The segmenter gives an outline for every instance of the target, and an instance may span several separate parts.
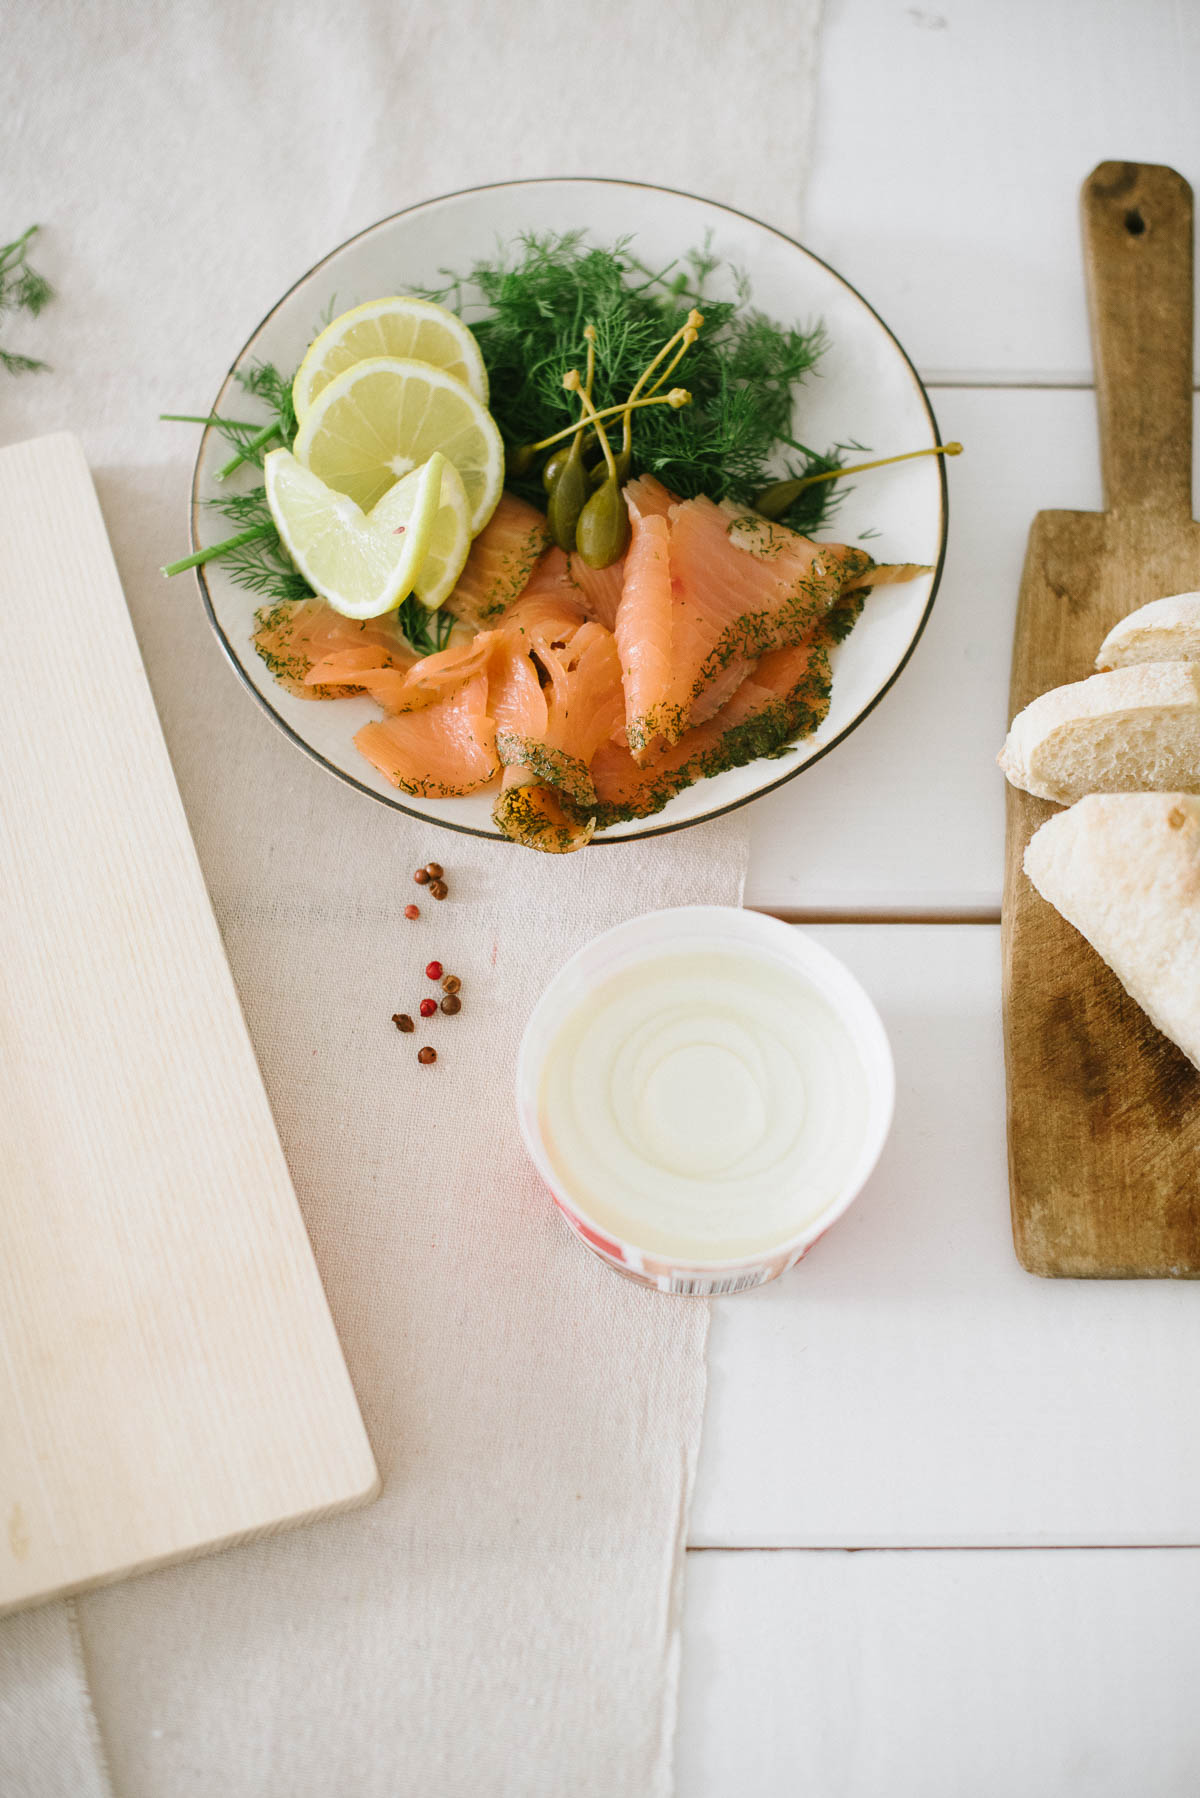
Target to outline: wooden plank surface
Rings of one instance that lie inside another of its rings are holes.
[[[1200,1659],[1200,1551],[1165,1549],[1060,1553],[696,1553],[688,1556],[683,1619],[684,1645],[677,1756],[677,1798],[1011,1798],[1183,1798],[1200,1788],[1200,1718],[1195,1701],[1195,1669]]]
[[[1188,0],[1022,0],[923,0],[911,5],[881,0],[825,0],[812,169],[806,196],[804,238],[877,306],[926,377],[937,383],[1092,384],[1087,317],[1076,252],[1078,186],[1099,160],[1113,156],[1175,165],[1194,183],[1200,179],[1200,149],[1195,122],[1196,81],[1200,65],[1200,9]]]
[[[836,757],[753,808],[749,902],[844,914],[1000,911],[1003,789],[992,759],[1003,731],[1015,604],[1030,519],[1040,507],[1100,508],[1095,399],[1090,361],[1075,195],[1086,170],[1114,150],[1200,177],[1194,122],[1200,15],[1188,1],[1075,0],[990,7],[982,0],[826,0],[806,239],[873,299],[931,380],[942,433],[969,446],[952,471],[948,573],[925,643],[889,699]],[[1034,1281],[1012,1259],[1005,1167],[998,934],[875,928],[855,933],[854,965],[878,997],[907,1068],[887,1182],[871,1189],[884,1231],[851,1213],[789,1281],[716,1308],[697,1539],[713,1542],[839,1541],[881,1519],[891,1541],[1030,1541],[1192,1541],[1200,1489],[1192,1383],[1195,1295],[1189,1285]],[[1098,1798],[1173,1798],[1200,1785],[1200,1743],[1186,1676],[1196,1663],[1200,1557],[1188,1550],[1110,1549],[988,1554],[699,1553],[689,1556],[678,1755],[678,1798],[793,1798],[797,1792],[896,1798],[1058,1798],[1076,1790]],[[975,951],[932,956],[917,939],[975,942]]]
[[[1088,945],[1030,885],[1021,862],[1030,836],[1058,807],[1009,788],[1004,913],[1005,1052],[1008,1072],[1009,1150],[1014,1238],[1022,1264],[1039,1275],[1101,1277],[1200,1276],[1200,1193],[1195,1176],[1200,1143],[1200,1076],[1185,1056],[1157,1032]],[[1200,586],[1200,528],[1191,515],[1192,197],[1187,184],[1173,170],[1106,162],[1088,179],[1083,196],[1085,252],[1094,328],[1105,513],[1042,512],[1031,529],[1014,638],[1010,707],[1014,714],[1041,692],[1091,673],[1101,640],[1118,619],[1151,599]]]
[[[713,1302],[709,1390],[689,1539],[693,1544],[905,1547],[1200,1543],[1200,1293],[1184,1282],[1043,1281],[1023,1271],[1013,1253],[1008,1206],[1001,1037],[999,929],[993,925],[824,925],[812,934],[848,964],[875,1000],[893,1045],[897,1071],[897,1118],[879,1165],[862,1195],[798,1268],[762,1291]]]
[[[1094,400],[1087,393],[994,390],[940,392],[936,404],[943,435],[964,442],[966,452],[949,465],[950,531],[945,571],[930,620],[911,661],[879,705],[833,753],[746,810],[752,846],[745,901],[756,907],[856,916],[910,912],[999,916],[1003,861],[1003,780],[994,764],[1007,722],[1007,681],[1018,586],[1030,518],[1039,505],[1095,506],[1100,499]]]
[[[0,451],[0,595],[10,701],[0,712],[0,1133],[5,1146],[0,1232],[0,1612],[371,1497],[376,1474],[185,822],[85,460],[76,439],[60,434]]]
[[[929,623],[909,665],[877,708],[834,753],[746,810],[752,846],[745,901],[756,908],[855,917],[902,915],[999,918],[1003,880],[1005,784],[994,761],[1009,719],[1008,691],[1017,600],[1032,517],[1043,507],[1098,511],[1102,503],[1096,401],[1090,390],[944,389],[934,397],[944,435],[963,441],[967,450],[949,466],[951,528],[944,576]],[[1193,502],[1200,508],[1200,482],[1195,481]]]

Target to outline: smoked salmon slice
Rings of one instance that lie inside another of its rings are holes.
[[[361,753],[395,786],[421,797],[460,797],[486,786],[500,770],[495,748],[496,724],[487,711],[489,681],[486,672],[480,672],[436,704],[364,725],[353,738]]]
[[[570,576],[579,590],[588,618],[614,631],[617,613],[627,574],[627,558],[623,558],[603,569],[591,569],[577,553],[570,556]],[[666,518],[672,506],[679,503],[676,497],[651,475],[642,475],[631,482],[623,489],[631,514],[631,523],[635,511],[644,518],[656,515]]]
[[[666,734],[677,713],[671,701],[676,685],[676,666],[673,658],[677,603],[673,587],[670,550],[671,528],[666,514],[653,511],[643,515],[633,496],[627,495],[632,536],[625,559],[624,586],[615,621],[615,639],[619,653],[624,688],[627,741],[632,754],[640,757],[660,734]]]
[[[540,705],[526,694],[522,706],[509,708],[497,731],[497,752],[506,769],[492,816],[502,834],[519,843],[550,853],[565,853],[582,846],[593,835],[596,792],[590,768],[597,751],[623,726],[624,704],[619,655],[613,634],[592,620],[577,624],[568,636],[550,636],[547,626],[534,633],[536,640],[528,666],[536,667]]]
[[[489,664],[489,712],[496,725],[498,743],[509,736],[536,739],[544,737],[548,720],[547,701],[536,666],[528,646],[517,631],[499,633]]]
[[[691,783],[780,751],[818,728],[829,710],[832,649],[852,625],[870,588],[927,572],[913,565],[876,565],[863,550],[809,538],[728,502],[680,498],[645,474],[626,485],[632,536],[624,559],[598,571],[550,544],[543,514],[507,493],[474,545],[448,606],[457,616],[450,644],[434,655],[416,656],[393,616],[364,622],[344,618],[319,599],[284,602],[255,615],[254,645],[283,686],[309,698],[369,694],[386,716],[359,729],[354,741],[365,758],[397,787],[420,797],[460,797],[500,781],[492,815],[503,836],[547,853],[566,853],[584,845],[598,827],[653,814]]]
[[[816,544],[793,530],[700,497],[671,506],[665,520],[657,512],[634,527],[616,633],[622,646],[627,685],[627,737],[633,753],[641,758],[659,737],[670,744],[713,709],[703,698],[718,681],[726,693],[740,685],[748,664],[772,650],[802,641],[850,581],[872,566],[866,553],[837,544]],[[653,558],[635,559],[638,535],[647,540],[652,529],[657,539]],[[637,645],[650,666],[644,673],[625,660],[625,645]],[[669,578],[669,638],[667,634],[667,584],[661,562],[664,550]]]
[[[544,514],[529,504],[504,491],[490,521],[474,541],[456,587],[444,604],[462,622],[477,628],[491,621],[523,592],[536,565],[551,541]]]
[[[482,671],[494,674],[500,658],[527,655],[542,642],[569,638],[583,621],[583,612],[569,595],[569,587],[546,583],[540,592],[531,589],[504,614],[494,627],[443,650],[413,661],[404,671],[379,665],[377,671],[361,670],[355,675],[360,686],[388,711],[398,714],[438,703]],[[319,679],[328,664],[316,664],[307,679]],[[363,651],[363,661],[376,651]]]
[[[566,854],[583,847],[590,841],[596,826],[595,812],[586,812],[564,797],[555,786],[538,780],[527,767],[510,767],[505,772],[501,792],[493,809],[493,819],[504,836],[516,843],[545,853]]]
[[[861,607],[857,596],[843,600],[813,627],[806,642],[770,652],[745,672],[722,710],[703,724],[689,729],[673,744],[660,743],[639,762],[627,748],[613,741],[602,747],[593,759],[592,773],[597,792],[600,825],[626,818],[647,816],[661,809],[675,794],[696,781],[778,752],[788,744],[813,733],[827,715],[832,685],[830,650],[846,633]]]
[[[614,628],[625,579],[626,567],[624,557],[602,569],[594,569],[588,566],[580,555],[574,554],[569,559],[570,576],[588,618],[610,630]]]
[[[252,638],[256,651],[282,686],[298,696],[315,699],[340,698],[360,689],[362,682],[356,677],[367,669],[408,668],[417,658],[391,618],[359,621],[344,617],[320,599],[313,598],[297,601],[284,601],[256,613]]]
[[[639,695],[629,720],[629,742],[640,754],[659,734],[669,743],[677,741],[694,717],[699,699],[727,670],[803,640],[840,595],[846,584],[872,566],[867,553],[838,544],[818,544],[787,528],[701,497],[675,506],[670,510],[668,552],[672,595],[669,680]],[[621,607],[630,615],[618,619],[618,636],[641,637],[652,627],[646,615],[655,601],[628,583]]]
[[[510,767],[523,766],[538,780],[555,787],[580,806],[592,805],[597,797],[589,766],[598,749],[622,726],[623,708],[619,655],[612,633],[589,621],[580,626],[562,648],[542,647],[537,660],[547,681],[542,693],[545,712],[542,728],[510,724],[497,729],[497,748],[501,761]]]
[[[667,517],[675,506],[681,503],[678,497],[668,489],[652,475],[646,473],[634,478],[623,489],[627,501],[636,507],[643,517],[654,515]]]

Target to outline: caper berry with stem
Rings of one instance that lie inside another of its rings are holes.
[[[962,453],[962,443],[953,442],[890,456],[851,466],[839,466],[819,472],[774,483],[759,493],[753,502],[755,510],[770,520],[777,520],[810,487],[825,482],[838,480],[877,468],[929,455],[955,456]]]
[[[589,499],[580,513],[576,531],[576,547],[584,562],[591,568],[602,569],[619,560],[628,546],[631,532],[628,508],[617,476],[610,476]]]
[[[548,524],[553,541],[568,554],[574,548],[577,520],[590,491],[584,456],[584,419],[581,418],[561,464],[548,480],[543,476],[548,495],[547,514]],[[595,370],[595,327],[589,323],[584,330],[587,347],[587,363],[586,382],[581,385],[577,369],[572,371],[563,384],[570,391],[579,391],[586,411],[592,410],[591,395]]]
[[[558,547],[569,553],[575,547],[576,529],[580,514],[589,496],[590,486],[583,458],[580,434],[572,442],[569,452],[548,496],[547,521],[551,536]]]
[[[570,456],[574,445],[574,440],[556,447],[547,458],[542,468],[541,477],[544,490],[550,495]]]
[[[631,463],[631,453],[623,449],[613,453],[619,483],[623,486],[629,478]],[[610,478],[605,462],[601,459],[591,471],[590,480],[593,489],[600,487]]]
[[[505,454],[506,475],[514,480],[520,478],[528,473],[536,459],[538,452],[537,446],[532,444],[506,446]]]
[[[628,511],[622,492],[618,468],[603,424],[598,418],[589,393],[581,388],[577,370],[571,370],[563,381],[568,390],[579,391],[585,412],[598,436],[609,477],[580,510],[576,532],[576,548],[586,563],[593,568],[605,567],[618,559],[629,541],[630,529]]]

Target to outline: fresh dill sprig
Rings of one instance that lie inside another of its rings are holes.
[[[22,311],[36,317],[55,294],[51,284],[30,265],[28,258],[29,246],[39,227],[35,224],[27,228],[19,237],[0,247],[0,319],[9,312]],[[0,364],[10,375],[47,369],[48,365],[42,360],[0,347]]]
[[[262,482],[243,492],[223,494],[205,501],[205,506],[234,527],[231,537],[169,565],[165,573],[179,572],[216,557],[232,581],[254,595],[273,602],[298,602],[315,598],[314,590],[296,569],[284,547],[270,512]],[[266,446],[273,437],[288,445],[295,435],[296,421],[291,399],[291,382],[271,363],[260,363],[236,377],[246,392],[266,405],[272,414],[266,425],[218,416],[164,415],[169,418],[212,426],[241,454],[243,461],[261,469]],[[412,596],[397,609],[397,624],[417,654],[432,654],[446,647],[455,619],[448,613],[430,611]]]
[[[224,494],[204,504],[235,526],[234,535],[168,565],[164,572],[173,574],[219,557],[232,580],[249,591],[275,601],[314,598],[312,589],[295,568],[284,549],[268,507],[262,482],[245,492]],[[204,424],[214,429],[237,453],[221,472],[222,477],[245,463],[261,470],[266,449],[275,441],[289,446],[297,429],[290,382],[274,364],[259,362],[246,371],[237,371],[235,378],[246,393],[266,406],[270,415],[264,424],[220,416],[162,415],[166,419]]]
[[[235,537],[246,534],[246,540],[225,552],[220,558],[222,566],[236,584],[253,593],[272,600],[301,600],[315,597],[311,587],[295,568],[282,544],[267,504],[265,487],[260,484],[247,492],[208,500],[204,504],[235,526]]]
[[[401,631],[413,649],[422,655],[434,654],[446,647],[455,622],[453,615],[440,610],[430,611],[414,596],[409,596],[397,609],[396,617]]]
[[[294,376],[285,377],[273,363],[256,362],[249,370],[235,372],[235,378],[244,391],[263,402],[272,414],[279,435],[290,442],[296,433],[297,423],[292,394]]]
[[[236,371],[235,378],[246,392],[264,403],[272,415],[266,424],[250,431],[234,421],[222,421],[221,429],[236,452],[217,472],[217,480],[222,482],[246,462],[261,469],[264,455],[270,446],[291,445],[298,427],[292,396],[292,380],[283,376],[273,363],[257,362],[248,371]]]
[[[682,328],[693,305],[704,311],[704,329],[679,366],[677,378],[691,394],[691,404],[679,410],[658,406],[639,413],[633,436],[633,469],[652,473],[677,494],[749,502],[767,483],[780,479],[780,453],[789,454],[788,475],[820,472],[840,464],[838,447],[818,456],[791,435],[796,387],[815,366],[824,346],[823,329],[781,326],[750,306],[747,278],[734,268],[724,270],[734,299],[713,299],[705,288],[724,267],[707,244],[664,268],[651,269],[636,259],[626,238],[607,248],[587,244],[582,232],[521,236],[510,253],[461,273],[447,272],[442,288],[424,290],[424,296],[462,311],[482,299],[486,315],[470,321],[488,368],[491,410],[510,449],[539,441],[575,421],[577,407],[562,385],[563,373],[585,361],[584,326],[595,329],[596,378],[592,397],[599,410],[622,401],[665,339]],[[827,483],[811,490],[783,522],[811,532],[829,516],[832,496]],[[521,497],[545,505],[537,469],[507,482]]]

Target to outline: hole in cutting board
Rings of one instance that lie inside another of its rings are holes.
[[[1124,221],[1126,231],[1134,237],[1142,234],[1146,231],[1146,223],[1139,209],[1135,208],[1126,213]]]

